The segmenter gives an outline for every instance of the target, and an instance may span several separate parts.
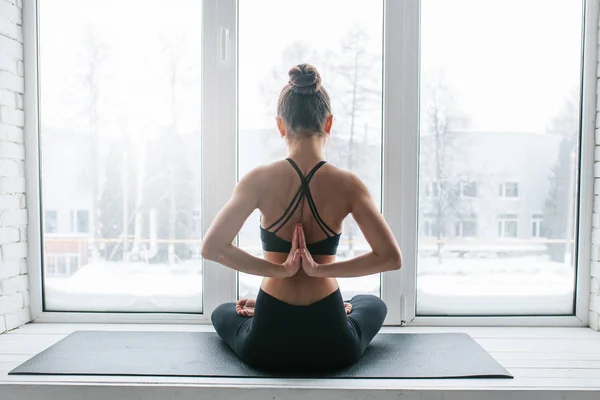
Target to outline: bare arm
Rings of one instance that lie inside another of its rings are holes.
[[[304,235],[300,236],[300,246],[302,250],[302,267],[308,275],[318,277],[358,277],[393,270],[401,269],[401,252],[391,230],[375,205],[366,187],[357,177],[353,176],[351,212],[359,227],[363,233],[372,250],[368,253],[349,260],[325,264],[316,264],[306,249]]]
[[[219,213],[211,225],[203,241],[202,250],[202,257],[216,262],[241,272],[267,277],[277,277],[281,278],[293,275],[281,264],[277,264],[258,257],[253,256],[232,244],[234,239],[251,213],[258,207],[259,194],[262,190],[259,179],[260,170],[256,169],[249,173],[238,183],[230,200]]]

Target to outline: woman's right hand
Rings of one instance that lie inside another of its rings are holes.
[[[344,302],[344,307],[347,315],[351,313],[352,309],[352,304],[347,302]]]
[[[253,317],[256,303],[256,299],[241,299],[237,301],[236,306],[236,313],[239,315],[246,317]]]
[[[301,224],[296,224],[293,234],[292,240],[292,244],[290,252],[286,260],[283,264],[283,267],[286,273],[286,277],[291,277],[297,274],[301,266],[301,255],[299,245],[299,235],[301,227]]]

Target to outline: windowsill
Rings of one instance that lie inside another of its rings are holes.
[[[512,380],[488,379],[439,379],[423,380],[401,379],[321,379],[190,378],[88,376],[7,376],[8,371],[76,330],[144,330],[211,331],[212,327],[204,325],[63,324],[51,324],[33,323],[0,336],[0,397],[13,400],[28,399],[61,400],[71,398],[85,398],[91,400],[142,398],[152,400],[175,398],[182,400],[203,398],[238,399],[279,398],[292,395],[296,399],[306,398],[355,399],[368,397],[374,399],[440,399],[486,399],[488,392],[502,391],[502,398],[537,399],[597,399],[600,395],[600,333],[587,328],[502,328],[429,327],[383,328],[383,332],[464,332],[469,334],[516,377]]]

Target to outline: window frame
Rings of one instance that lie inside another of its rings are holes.
[[[203,292],[203,314],[167,313],[138,313],[116,312],[99,313],[89,312],[67,312],[45,311],[43,304],[43,272],[42,213],[40,169],[41,153],[39,138],[40,131],[39,110],[39,78],[39,0],[23,0],[24,61],[26,86],[24,100],[26,118],[24,130],[26,151],[29,156],[25,161],[27,174],[28,243],[28,271],[31,297],[30,314],[35,322],[100,323],[210,323],[210,314],[221,302],[230,301],[234,293],[235,273],[212,262],[203,261],[203,287],[216,289]],[[202,132],[214,132],[220,129],[229,129],[236,122],[228,121],[222,115],[231,115],[231,104],[235,104],[235,97],[222,95],[224,91],[235,92],[236,81],[233,72],[237,64],[236,52],[228,51],[228,58],[208,57],[203,54],[218,55],[219,51],[233,49],[235,33],[237,29],[236,0],[197,0],[202,2],[202,117]],[[226,150],[234,147],[236,143],[216,135],[202,135],[202,191],[212,190],[213,196],[202,196],[203,206],[202,214],[203,222],[202,231],[205,235],[209,223],[228,199],[235,184],[235,159]],[[231,34],[221,36],[226,28]]]
[[[54,209],[46,209],[48,210],[44,210],[44,220],[47,221],[50,219],[48,214],[54,215],[53,216],[53,220],[54,222],[52,231],[46,230],[43,234],[50,235],[56,235],[58,232],[58,211]],[[49,229],[50,224],[46,224],[45,229]]]
[[[454,237],[462,239],[471,239],[476,237],[478,229],[478,219],[476,215],[470,215],[470,216],[458,219],[454,221],[455,233]],[[465,223],[474,223],[474,229],[475,235],[465,235]]]
[[[500,240],[505,239],[510,239],[517,238],[519,235],[520,223],[518,214],[501,214],[496,217],[498,229],[497,236]],[[507,227],[507,223],[516,223],[515,236],[505,234],[510,231]]]
[[[481,317],[424,317],[416,315],[416,276],[418,233],[419,162],[420,18],[420,0],[384,0],[382,184],[382,212],[398,241],[403,253],[404,269],[381,274],[382,297],[388,306],[387,325],[427,325],[549,326],[587,326],[590,272],[591,219],[593,200],[593,172],[596,89],[598,2],[585,0],[584,6],[580,159],[579,172],[577,288],[575,313],[571,316]],[[238,0],[197,0],[203,2],[202,21],[202,169],[202,231],[204,235],[217,213],[229,198],[237,180],[237,9]],[[29,240],[28,257],[32,317],[36,322],[149,323],[210,323],[210,315],[220,302],[235,301],[237,294],[237,272],[210,261],[204,261],[203,294],[203,314],[44,312],[42,306],[42,232],[40,176],[39,117],[38,0],[23,0],[23,11],[25,79],[27,83],[24,98],[27,183],[28,233]]]
[[[520,185],[518,181],[512,180],[510,181],[505,181],[500,183],[499,186],[499,197],[505,199],[519,199],[521,194],[520,191]],[[508,186],[510,185],[515,185],[516,191],[516,196],[509,196],[508,193],[509,193]]]
[[[76,235],[86,235],[90,234],[90,221],[89,217],[90,215],[89,210],[85,209],[70,209],[69,212],[69,222],[70,228],[69,233]],[[80,222],[82,219],[86,219],[86,223],[87,229],[85,230],[80,230]],[[85,218],[81,218],[80,219],[81,215],[85,215]]]
[[[405,311],[405,320],[413,326],[588,326],[589,304],[591,234],[591,219],[593,203],[593,185],[594,141],[596,106],[597,55],[598,5],[596,1],[583,0],[582,33],[581,98],[578,185],[578,194],[577,215],[578,219],[577,234],[576,285],[574,315],[542,316],[420,316],[416,315],[416,268],[403,268],[403,287],[408,296]],[[420,22],[418,7],[419,0],[405,0],[414,20]],[[408,254],[403,247],[405,265],[417,266],[417,258],[411,247]],[[405,63],[419,65],[418,50],[410,53],[411,59]],[[418,166],[411,162],[405,162],[406,168],[412,171],[414,175],[418,174]],[[419,27],[407,24],[404,31],[416,29],[408,34],[418,36]],[[409,149],[403,148],[402,157],[407,151],[418,154],[418,145]],[[404,209],[403,215],[413,214],[417,211]],[[419,74],[415,73],[411,77],[414,81],[419,82]],[[409,191],[419,186],[403,187],[404,191]],[[418,131],[404,132],[413,136],[418,135]],[[518,200],[520,197],[505,199]],[[410,97],[414,100],[414,93]],[[419,47],[418,42],[414,47]]]
[[[534,239],[546,239],[546,237],[543,233],[544,223],[544,218],[543,214],[539,213],[535,214],[533,214],[531,218],[531,237]]]

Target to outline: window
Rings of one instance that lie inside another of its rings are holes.
[[[28,154],[40,154],[39,169],[28,170],[27,191],[41,196],[27,196],[28,208],[39,211],[39,252],[31,254],[30,265],[41,264],[42,290],[32,290],[34,314],[69,322],[73,312],[84,312],[87,319],[106,323],[104,318],[129,319],[129,313],[154,313],[142,317],[152,322],[196,320],[209,323],[211,311],[223,302],[256,295],[261,278],[238,273],[200,257],[203,234],[229,198],[237,181],[253,167],[286,156],[274,124],[275,103],[292,65],[306,61],[318,67],[332,99],[335,122],[324,156],[330,163],[352,170],[365,182],[401,245],[405,268],[362,278],[338,280],[345,299],[362,292],[381,296],[388,306],[388,323],[446,323],[450,318],[532,316],[509,321],[536,324],[535,315],[582,320],[587,300],[575,284],[589,269],[578,248],[589,241],[591,222],[579,216],[592,189],[586,183],[592,169],[587,141],[593,140],[593,95],[581,90],[596,85],[596,57],[587,53],[597,37],[596,3],[579,0],[486,0],[305,0],[300,8],[288,1],[268,0],[119,0],[38,0],[34,13],[25,13],[23,26],[29,37],[39,38],[37,57],[25,57],[25,70],[39,77],[25,86],[28,101],[27,126],[38,134],[38,143],[28,140]],[[345,223],[337,258],[342,260],[371,250],[351,217]],[[252,254],[262,255],[257,212],[243,226],[235,243]]]
[[[44,241],[44,303],[47,311],[175,312],[196,313],[202,312],[202,262],[193,256],[201,238],[192,221],[191,213],[200,203],[201,140],[200,133],[202,1],[192,0],[143,2],[139,0],[39,0],[40,68],[40,134],[43,207],[46,219]],[[64,235],[57,236],[57,216],[53,206],[67,207]],[[131,29],[133,19],[137,27]]]
[[[469,181],[462,181],[458,183],[459,191],[459,197],[466,198],[472,198],[477,197],[477,182]]]
[[[543,215],[539,214],[534,214],[532,218],[532,237],[535,238],[541,238],[545,237],[544,229],[543,224],[543,219],[544,221]]]
[[[417,207],[439,216],[443,227],[452,226],[439,233],[438,246],[432,247],[427,221],[418,240],[415,316],[466,315],[569,315],[573,313],[576,269],[573,248],[577,229],[576,202],[567,200],[577,197],[581,83],[582,21],[583,1],[518,1],[519,12],[515,12],[517,1],[421,0],[420,5],[420,47],[413,57],[419,60],[420,133],[418,166],[421,197]],[[435,199],[434,181],[460,182],[456,195]],[[525,229],[523,216],[532,215],[543,209],[544,222],[537,218]],[[547,245],[536,240],[543,232],[553,241]],[[477,214],[477,220],[464,221],[459,216]],[[544,7],[544,19],[539,18],[539,7]],[[402,157],[410,160],[409,150]],[[478,201],[463,201],[474,196]],[[543,43],[552,43],[551,49]]]
[[[280,92],[287,82],[289,67],[306,62],[315,65],[322,75],[323,83],[331,98],[336,120],[324,156],[327,161],[356,173],[367,185],[377,204],[381,204],[382,88],[382,51],[383,1],[307,1],[299,8],[296,3],[268,0],[239,1],[239,177],[254,167],[285,156],[285,146],[275,126],[276,104]],[[371,251],[356,223],[350,218],[344,223],[337,259],[349,258]],[[380,276],[340,280],[340,286],[345,299],[360,293],[380,294]],[[257,211],[245,224],[239,236],[239,245],[252,254],[263,255],[258,233],[259,215]],[[253,297],[257,294],[261,278],[239,273],[239,297]],[[266,24],[255,24],[263,15],[293,15],[293,18],[273,18]],[[331,19],[343,7],[344,18]],[[256,43],[272,43],[267,47],[257,47]],[[273,32],[278,32],[277,40],[273,42]],[[306,25],[309,20],[311,28],[307,31]]]
[[[57,233],[57,211],[55,210],[46,210],[45,213],[45,218],[44,223],[45,233],[50,234]]]
[[[86,210],[77,210],[77,232],[80,233],[88,233],[89,231],[89,212]]]
[[[57,255],[46,254],[44,263],[46,270],[46,275],[53,277],[69,277],[76,273],[80,265],[80,254],[74,254],[62,253]]]
[[[86,210],[70,210],[70,227],[72,233],[89,233],[89,212]]]
[[[444,182],[430,182],[424,185],[424,193],[425,197],[430,197],[437,198],[442,197],[445,192],[446,188],[446,183]]]
[[[423,233],[425,237],[436,237],[438,236],[438,232],[437,223],[435,219],[435,216],[429,215],[423,219]]]
[[[519,187],[518,183],[513,182],[509,182],[507,183],[501,183],[499,186],[499,195],[500,197],[511,198],[518,198],[519,196]]]
[[[514,214],[503,214],[498,217],[498,236],[503,237],[516,238],[518,235],[518,215]]]
[[[473,216],[472,218],[460,220],[455,222],[455,236],[458,237],[469,238],[477,236],[477,222],[476,217]]]

